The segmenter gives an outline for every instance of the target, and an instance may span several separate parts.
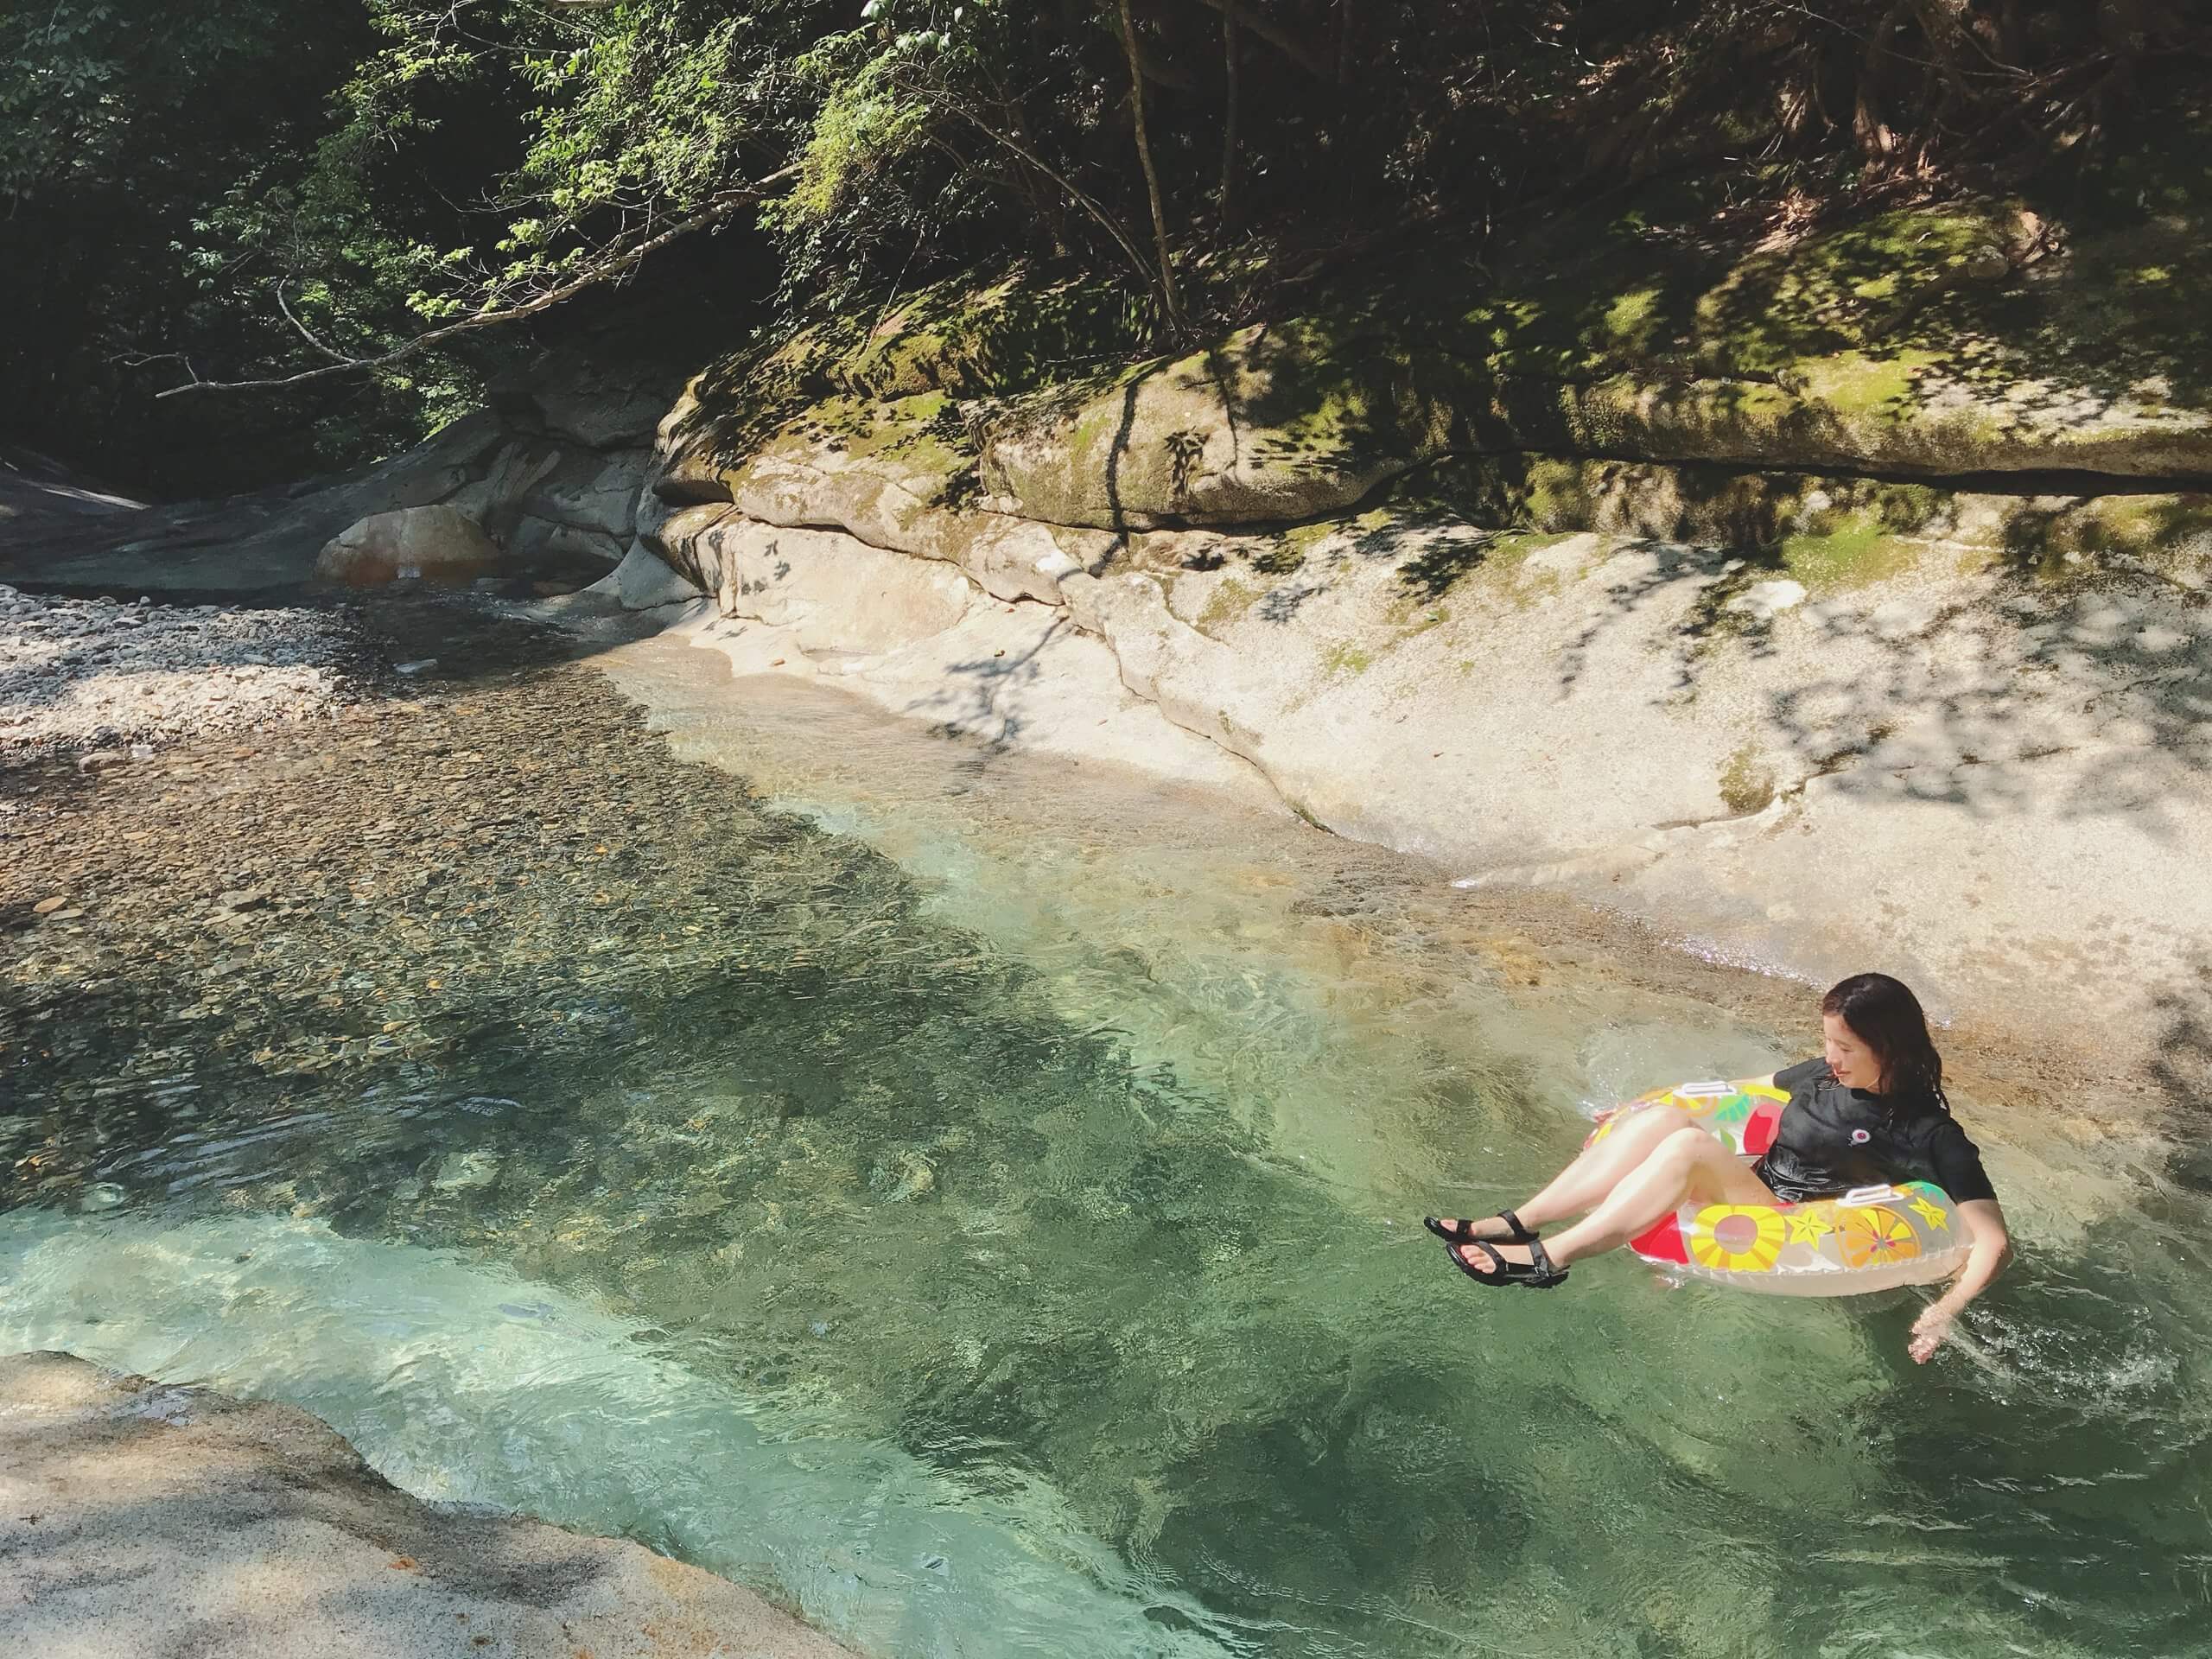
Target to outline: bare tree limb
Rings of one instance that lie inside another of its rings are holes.
[[[291,309],[285,296],[284,289],[288,278],[279,276],[272,284],[279,308],[287,320],[310,346],[337,363],[351,365],[358,361],[334,349],[315,337]]]
[[[742,206],[761,200],[768,185],[796,175],[800,168],[796,163],[763,177],[742,189],[723,193],[700,212],[593,267],[576,277],[513,306],[480,311],[459,321],[431,330],[379,355],[357,359],[343,357],[308,335],[309,342],[339,359],[326,366],[290,375],[227,382],[207,380],[195,374],[188,383],[155,394],[157,401],[188,392],[268,390],[292,386],[356,371],[382,368],[466,334],[539,314],[583,291],[623,274],[668,244],[725,218]]]
[[[1147,285],[1156,285],[1158,279],[1151,265],[1130,236],[1101,205],[1028,148],[988,125],[956,100],[917,89],[919,94],[945,111],[963,118],[986,137],[1001,145],[1058,185],[1103,228],[1124,251]]]

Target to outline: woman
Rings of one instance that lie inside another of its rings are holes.
[[[1842,980],[1821,1001],[1825,1056],[1781,1070],[1766,1081],[1789,1096],[1770,1150],[1750,1166],[1678,1107],[1641,1107],[1582,1154],[1534,1198],[1484,1221],[1427,1219],[1463,1273],[1485,1285],[1548,1288],[1566,1279],[1571,1262],[1618,1248],[1688,1199],[1761,1206],[1835,1197],[1860,1185],[1927,1179],[1947,1192],[1972,1230],[1970,1257],[1947,1292],[1916,1320],[1908,1350],[1916,1362],[1927,1362],[1948,1333],[1957,1315],[2005,1267],[2012,1255],[2005,1220],[1974,1145],[1951,1116],[1942,1087],[1942,1065],[1919,1004],[1907,986],[1885,975],[1862,974]],[[1585,1218],[1546,1241],[1537,1237],[1542,1226],[1580,1214]]]

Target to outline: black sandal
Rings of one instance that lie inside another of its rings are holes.
[[[1505,1210],[1497,1213],[1495,1218],[1503,1221],[1512,1230],[1501,1238],[1484,1239],[1468,1230],[1475,1223],[1465,1219],[1457,1219],[1448,1230],[1436,1217],[1424,1217],[1424,1227],[1449,1244],[1479,1243],[1532,1243],[1541,1236],[1538,1232],[1525,1228],[1514,1211]]]
[[[1516,1285],[1531,1289],[1548,1289],[1567,1280],[1572,1268],[1554,1265],[1540,1241],[1529,1241],[1531,1260],[1527,1265],[1509,1262],[1491,1247],[1491,1241],[1472,1240],[1466,1243],[1489,1258],[1495,1271],[1486,1273],[1478,1271],[1461,1255],[1459,1248],[1447,1243],[1447,1255],[1460,1272],[1481,1284],[1492,1287]]]

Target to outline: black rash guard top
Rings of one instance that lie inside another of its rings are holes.
[[[1834,1197],[1861,1186],[1925,1180],[1940,1187],[1956,1203],[1995,1198],[1974,1143],[1939,1101],[1927,1094],[1891,1097],[1841,1085],[1823,1059],[1813,1058],[1775,1073],[1774,1085],[1791,1096],[1779,1119],[1774,1141],[1753,1170],[1783,1201],[1793,1203]]]

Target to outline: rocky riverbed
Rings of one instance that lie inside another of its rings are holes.
[[[301,1090],[353,1075],[371,1092],[476,1046],[517,1050],[550,1069],[624,1046],[617,978],[683,981],[728,953],[722,928],[671,912],[671,883],[753,817],[741,784],[667,760],[601,675],[574,660],[586,645],[465,598],[423,594],[335,611],[210,609],[20,600],[9,614],[60,693],[0,760],[0,1202],[94,1213],[162,1192],[111,1166],[151,1122],[182,1128],[221,1119],[244,1146],[280,1122]],[[819,1658],[842,1650],[742,1589],[644,1551],[493,1515],[428,1510],[371,1472],[336,1435],[299,1412],[129,1380],[53,1356],[0,1358],[0,1649],[54,1656],[105,1651],[415,1654],[752,1652]],[[226,700],[137,685],[118,664],[168,663],[190,650],[251,671],[261,695]],[[217,1178],[237,1210],[316,1212],[315,1176],[232,1168]],[[418,1185],[468,1196],[494,1179],[495,1161],[429,1144]],[[136,691],[126,718],[46,718],[114,672]],[[733,835],[734,858],[758,857],[757,841]]]
[[[248,608],[232,604],[156,603],[153,599],[46,597],[0,584],[0,765],[35,753],[74,750],[86,767],[116,763],[127,750],[143,750],[184,737],[306,723],[326,719],[356,698],[365,653],[350,620],[336,611],[296,607]]]
[[[699,855],[692,842],[728,821],[698,791],[741,802],[741,785],[665,764],[630,707],[550,632],[454,598],[381,601],[356,613],[343,648],[359,654],[342,680],[328,662],[308,669],[349,688],[314,721],[274,718],[242,729],[217,716],[167,744],[88,750],[50,744],[0,768],[0,1060],[16,1125],[173,1071],[203,1088],[264,1087],[270,1079],[435,1054],[520,1018],[550,1028],[536,1041],[559,1046],[569,988],[614,951],[630,973],[663,973],[713,955],[698,925],[667,914],[667,874]],[[94,1117],[63,1112],[52,1120],[51,1143],[16,1164],[16,1181],[41,1186],[99,1154]]]
[[[770,943],[803,965],[847,957],[846,920],[855,906],[905,912],[896,867],[760,807],[741,779],[671,760],[664,742],[586,656],[652,625],[573,610],[565,631],[478,596],[402,593],[339,611],[218,612],[210,635],[253,640],[327,689],[308,714],[279,701],[264,720],[239,724],[223,704],[170,704],[157,741],[72,742],[54,728],[0,763],[0,1149],[17,1197],[92,1208],[117,1197],[101,1170],[115,1112],[170,1109],[192,1092],[278,1103],[326,1073],[425,1078],[452,1057],[518,1046],[539,1064],[613,1054],[632,1039],[620,1009],[640,996],[667,1002],[761,966]],[[1700,987],[1715,1005],[1778,1027],[1790,1020],[1801,988],[1679,954],[1665,936],[1552,895],[1496,890],[1466,899],[1466,934],[1440,950],[1566,952],[1628,987]],[[1947,1046],[1990,1096],[2029,1111],[2054,1100],[2092,1136],[2152,1127],[2117,1081],[2076,1061],[1960,1029]],[[1349,883],[1441,879],[1340,842]]]

